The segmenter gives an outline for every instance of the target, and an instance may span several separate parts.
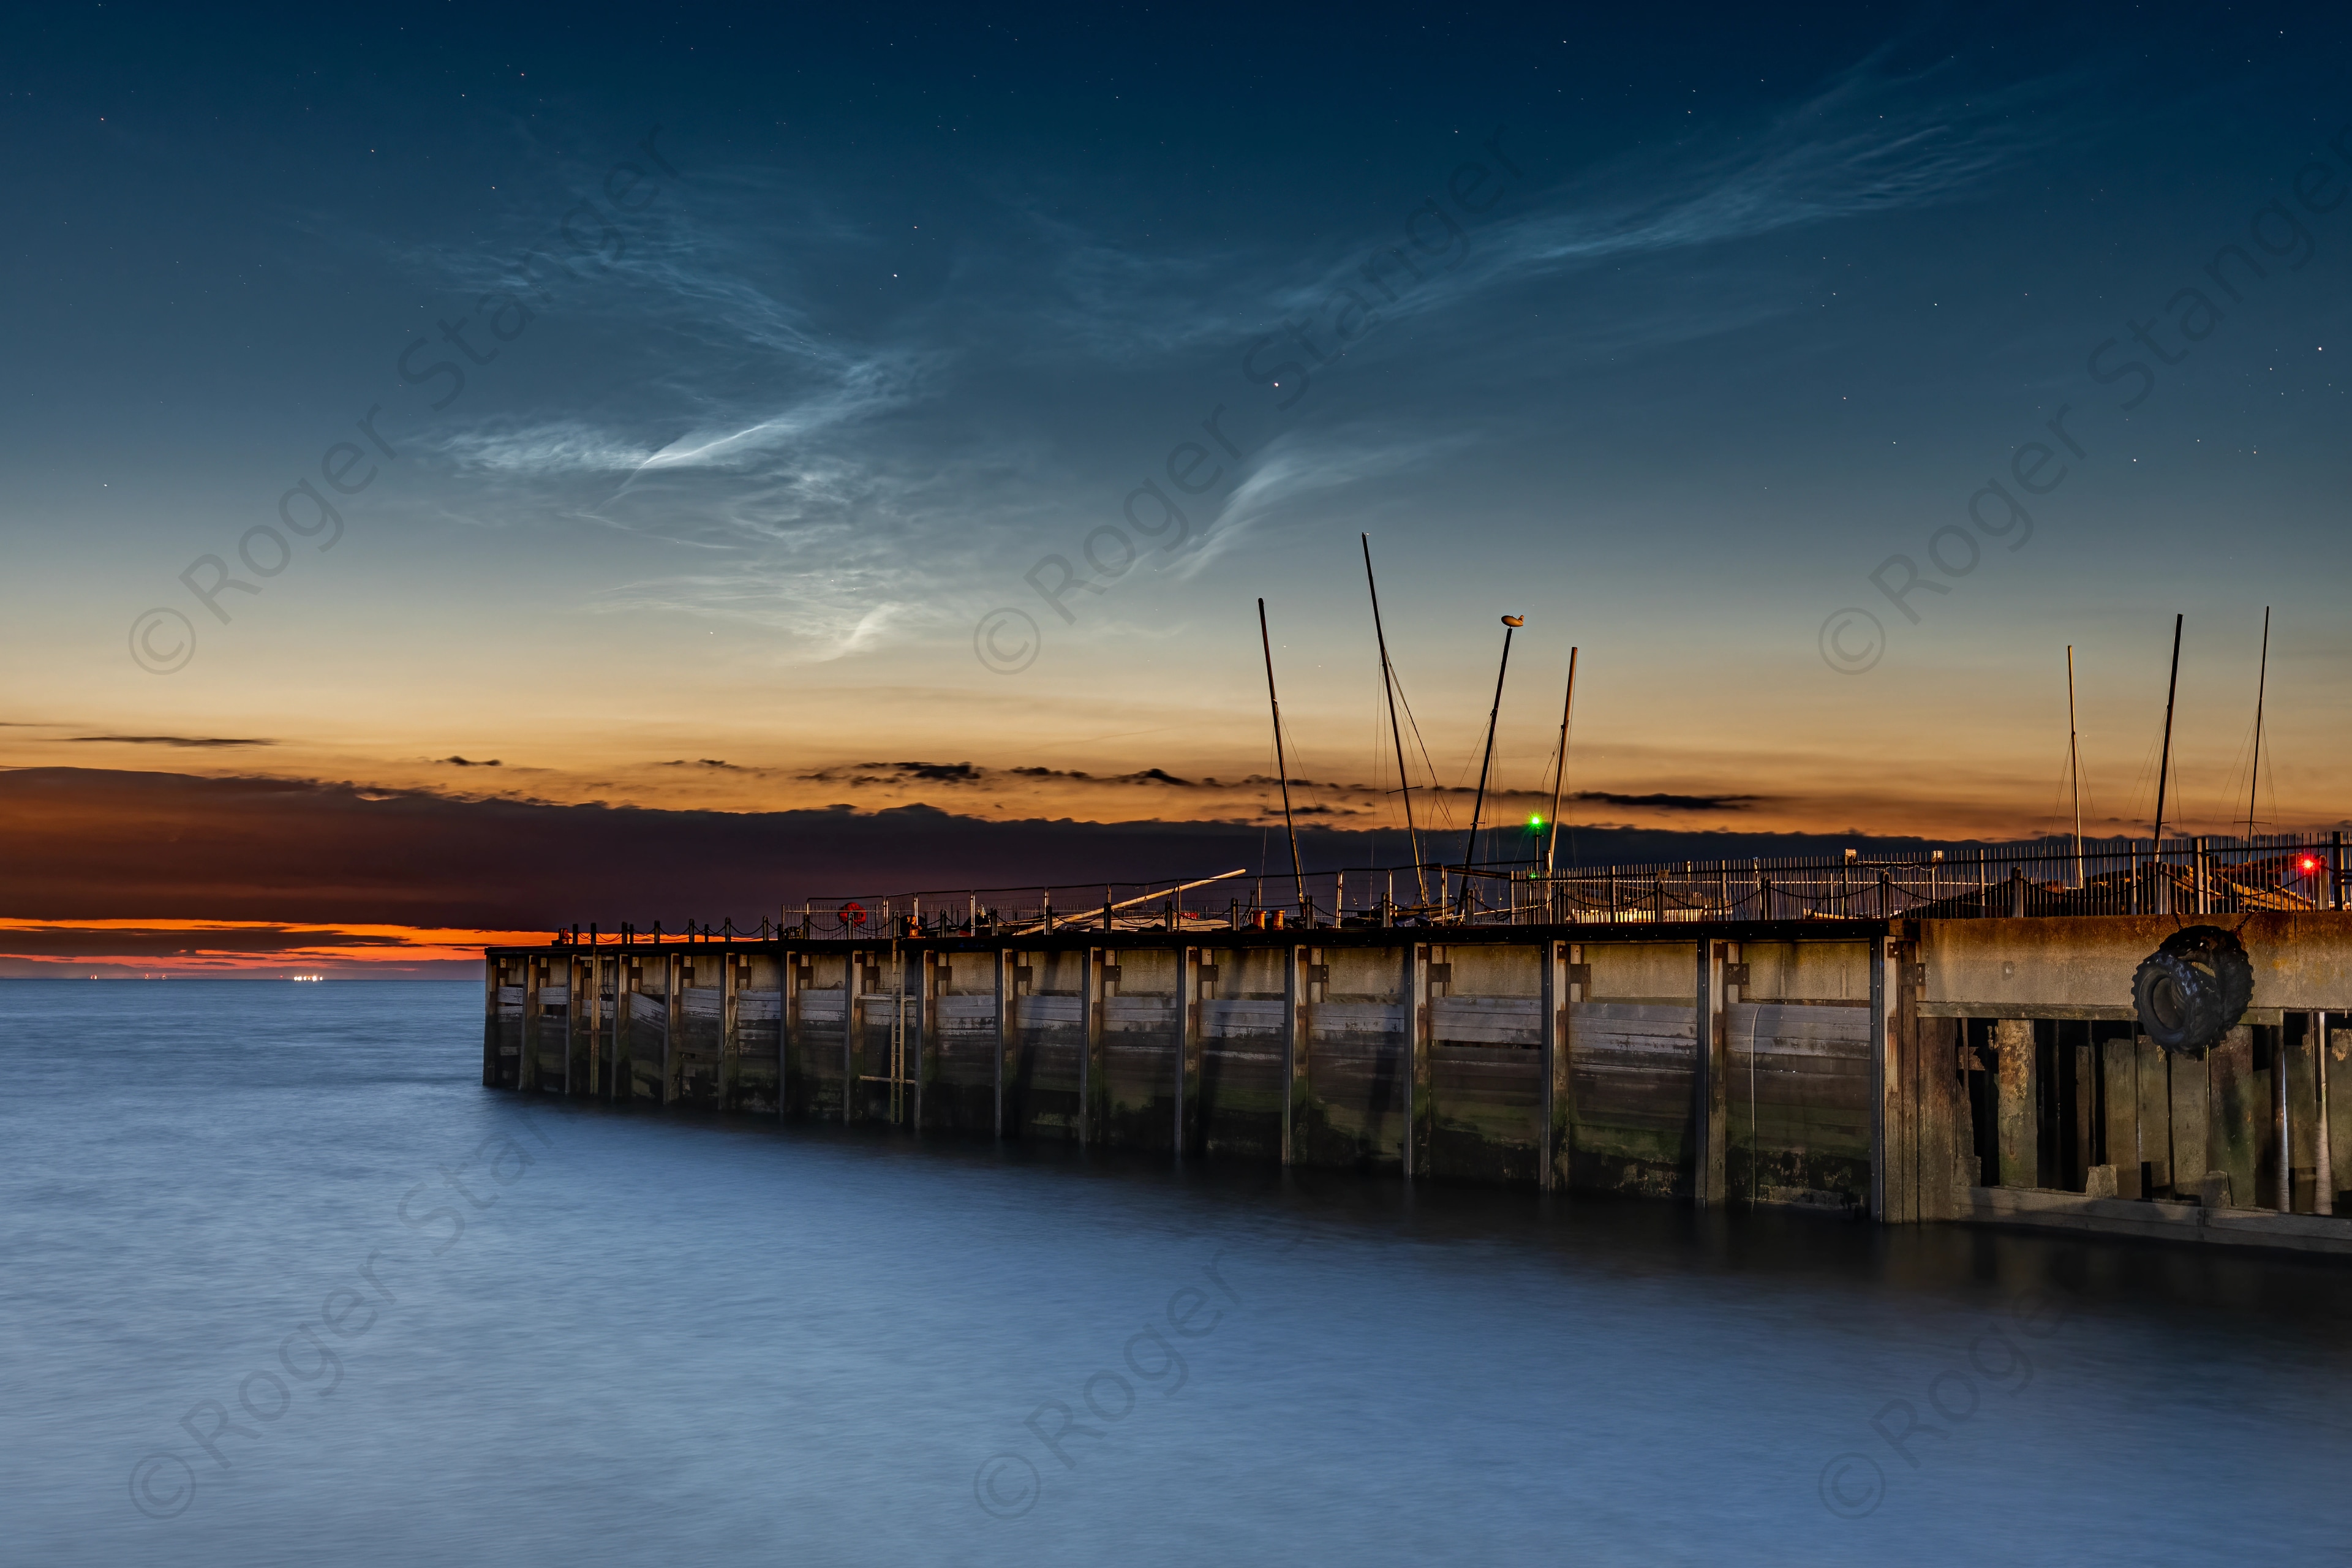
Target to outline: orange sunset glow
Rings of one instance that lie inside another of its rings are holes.
[[[297,974],[346,978],[364,975],[385,978],[441,976],[454,964],[472,972],[485,945],[545,941],[549,932],[352,924],[323,926],[262,921],[168,920],[111,920],[64,922],[0,918],[0,978],[263,978]]]

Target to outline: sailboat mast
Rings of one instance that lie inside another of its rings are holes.
[[[1578,655],[1578,649],[1572,645],[1555,772],[1555,787],[1546,847],[1545,868],[1547,879],[1554,874],[1559,811],[1564,785],[1565,755],[1568,742]]]
[[[2084,886],[2078,741],[2077,735],[2074,672],[2072,644],[2066,647],[2067,678],[2069,706],[2069,741],[2070,773],[2072,778],[2074,826],[2074,846],[2078,889]]]
[[[1270,647],[1264,601],[1261,596],[1257,601],[1276,750],[1277,772],[1279,776],[1298,909],[1302,921],[1307,918],[1307,909],[1303,880],[1303,874],[1287,784],[1287,772]]]
[[[1482,760],[1481,774],[1474,806],[1474,813],[1465,846],[1460,906],[1465,916],[1468,910],[1471,887],[1471,873],[1483,809],[1483,801],[1488,781],[1494,742],[1512,634],[1524,624],[1520,616],[1506,616],[1501,618],[1507,631]]]
[[[1428,901],[1423,861],[1410,796],[1410,784],[1396,710],[1394,674],[1386,647],[1367,533],[1360,535],[1383,677],[1384,689],[1399,770],[1400,787],[1416,881],[1418,901],[1424,906]]]
[[[2253,759],[2249,785],[2249,805],[2246,836],[2251,841],[2254,831],[2264,699],[2266,684],[2267,644],[2271,608],[2265,606],[2253,742]]]
[[[2161,865],[2161,830],[2163,826],[2168,779],[2169,745],[2171,737],[2176,697],[2179,657],[2184,616],[2177,614],[2161,752],[2158,791],[2157,801],[2152,847],[2157,865]]]

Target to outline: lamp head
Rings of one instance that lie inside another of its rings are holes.
[[[1524,626],[1524,618],[1520,616],[1506,615],[1501,617],[1502,624],[1509,627],[1517,628]]]

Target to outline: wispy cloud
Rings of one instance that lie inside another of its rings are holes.
[[[1573,791],[1570,798],[1622,806],[1646,807],[1669,811],[1742,810],[1750,808],[1761,797],[1747,795],[1723,795],[1630,794],[1593,791]]]
[[[165,735],[110,735],[70,736],[73,743],[92,743],[163,746],[175,748],[235,748],[269,746],[278,743],[272,740],[254,738],[188,737]]]
[[[1233,490],[1214,519],[1181,551],[1173,574],[1188,581],[1238,547],[1248,535],[1280,514],[1297,520],[1318,503],[1337,500],[1350,488],[1422,469],[1475,443],[1475,436],[1465,431],[1382,435],[1370,428],[1357,428],[1334,437],[1297,434],[1277,437],[1257,457],[1246,477]]]
[[[452,432],[440,438],[439,453],[462,470],[529,477],[565,474],[624,474],[638,468],[660,448],[660,443],[633,438],[574,419],[511,426],[487,425]]]
[[[2065,84],[2047,79],[1991,89],[1964,84],[1948,62],[1908,73],[1889,72],[1875,56],[1846,70],[1818,92],[1758,128],[1714,127],[1715,135],[1612,159],[1496,216],[1451,266],[1444,256],[1432,262],[1429,280],[1379,306],[1391,319],[1452,309],[1489,289],[1523,279],[1640,258],[1677,256],[1807,225],[1939,205],[1978,193],[1994,174],[2028,160],[2052,133],[2024,111],[2053,100]],[[1284,311],[1311,311],[1339,288],[1362,285],[1353,258],[1284,295]]]
[[[436,454],[466,485],[446,505],[478,521],[605,531],[666,541],[703,553],[691,569],[617,584],[591,601],[594,611],[688,615],[772,628],[786,658],[838,659],[961,620],[941,615],[1007,536],[1060,535],[1098,500],[1106,457],[1085,441],[1105,405],[1150,393],[1155,376],[1180,393],[1280,318],[1326,305],[1375,247],[1395,243],[1411,203],[1312,258],[1138,224],[1114,239],[1102,218],[1127,208],[1098,192],[1055,193],[996,171],[964,178],[958,243],[919,289],[890,274],[898,240],[802,174],[736,167],[714,172],[638,237],[614,273],[565,309],[590,313],[641,370],[593,409],[484,416],[441,436]],[[1610,357],[1630,348],[1734,330],[1795,305],[1752,290],[1678,291],[1531,338],[1499,304],[1524,285],[1633,258],[1685,257],[1786,229],[1960,199],[2032,153],[2050,82],[1973,91],[1950,64],[1905,73],[1873,58],[1763,124],[1722,126],[1525,190],[1479,228],[1457,264],[1389,302],[1357,363],[1444,360],[1451,384],[1475,384],[1497,357]],[[1381,482],[1441,468],[1496,431],[1508,415],[1454,403],[1412,426],[1311,423],[1256,451],[1234,490],[1168,568],[1190,581],[1274,525]],[[487,251],[436,258],[484,288],[504,260]],[[1396,331],[1402,318],[1457,311],[1470,331]]]

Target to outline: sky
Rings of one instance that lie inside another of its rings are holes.
[[[0,820],[16,844],[0,880],[1,973],[454,963],[467,936],[654,908],[752,910],[829,886],[947,885],[1049,864],[1075,878],[1183,875],[1280,819],[1257,603],[1263,598],[1295,805],[1337,864],[1407,858],[1360,539],[1370,536],[1420,820],[1461,833],[1479,772],[1507,615],[1520,616],[1496,720],[1491,813],[1517,822],[1562,790],[1580,850],[1871,838],[2010,839],[2070,829],[2069,645],[2086,833],[2151,830],[2175,616],[2183,617],[2166,823],[2188,833],[2345,826],[2344,441],[2352,140],[2341,16],[2312,6],[1525,8],[632,9],[408,6],[215,14],[110,3],[20,18],[0,73],[13,178],[0,457]],[[408,896],[351,802],[421,813],[404,855],[502,866],[500,885]],[[219,863],[259,801],[312,825],[305,858],[253,839],[254,879]],[[604,880],[516,863],[524,822],[554,824]],[[1578,668],[1565,781],[1554,780],[1570,648]],[[649,845],[676,843],[707,864],[652,867]]]

